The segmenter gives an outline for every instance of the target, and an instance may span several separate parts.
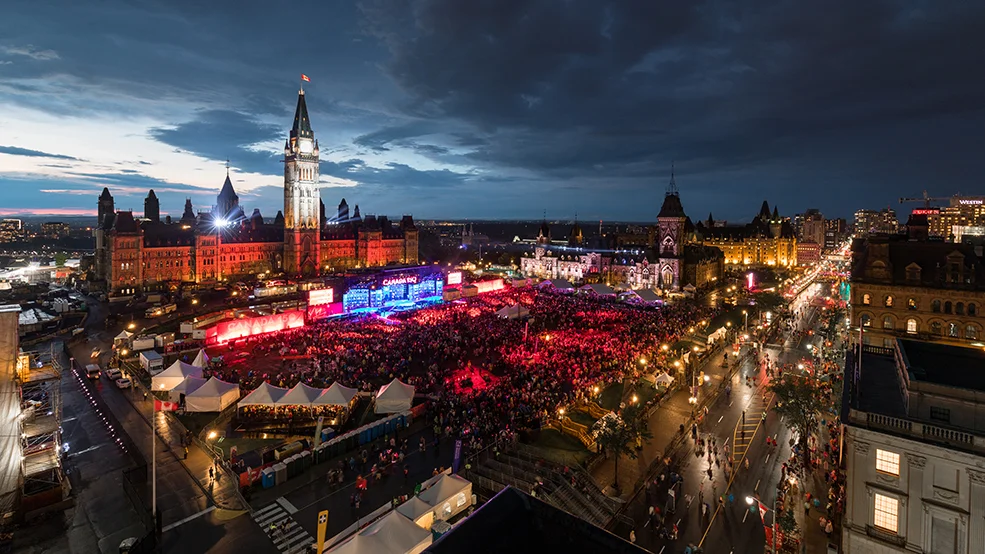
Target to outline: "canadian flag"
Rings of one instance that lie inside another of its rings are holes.
[[[162,411],[178,411],[178,403],[174,402],[161,401],[155,399],[154,406],[155,412]]]
[[[308,76],[304,74],[301,74],[301,77],[302,81],[309,82],[310,82],[310,80]]]
[[[758,506],[762,521],[765,523],[765,517],[768,511],[768,509],[762,502],[757,500]]]

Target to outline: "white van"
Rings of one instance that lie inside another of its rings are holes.
[[[105,375],[112,381],[122,378],[122,371],[118,368],[111,368],[106,370]]]
[[[99,366],[95,364],[90,364],[86,366],[86,374],[89,379],[99,379],[101,371]]]

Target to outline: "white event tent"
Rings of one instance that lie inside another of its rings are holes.
[[[432,542],[432,534],[397,512],[391,511],[356,534],[349,540],[328,552],[342,554],[417,554],[423,552]]]
[[[410,499],[399,505],[396,509],[397,511],[424,529],[430,530],[434,520],[434,511],[431,505],[416,496],[412,496]]]
[[[210,358],[203,347],[198,353],[192,363],[192,365],[204,368],[207,367],[210,361]]]
[[[222,381],[212,376],[204,385],[185,397],[185,408],[187,412],[219,412],[239,400],[239,385]]]
[[[472,482],[452,474],[444,474],[430,487],[420,493],[419,498],[433,508],[435,519],[447,520],[468,508],[471,503]]]
[[[321,389],[314,388],[299,382],[278,400],[276,404],[280,406],[294,405],[310,407],[313,403],[324,391]]]
[[[415,391],[415,387],[404,383],[396,378],[388,384],[383,386],[377,393],[376,398],[375,413],[379,414],[396,413],[407,411],[412,407]]]
[[[538,287],[544,288],[548,287],[552,287],[558,290],[565,291],[569,291],[574,290],[574,286],[566,280],[562,279],[553,279],[549,280],[545,280],[538,284]]]
[[[178,360],[165,370],[152,377],[152,390],[158,392],[169,391],[178,385],[188,377],[191,376],[202,378],[203,368],[188,364]]]
[[[170,400],[176,402],[180,401],[181,395],[187,395],[198,389],[207,382],[205,379],[193,376],[189,376],[169,391],[169,396]]]
[[[600,283],[595,283],[582,286],[579,290],[584,292],[588,292],[596,294],[602,296],[613,296],[616,294],[615,290],[607,285]]]
[[[288,389],[271,385],[267,382],[263,382],[262,384],[252,391],[238,403],[239,407],[251,405],[270,406],[274,406],[283,396],[287,394]]]
[[[357,394],[357,389],[342,386],[338,382],[334,382],[329,388],[324,390],[322,394],[313,401],[313,405],[348,406],[351,401]]]
[[[528,309],[520,304],[505,307],[496,312],[497,316],[504,319],[516,319],[528,316],[530,312]]]

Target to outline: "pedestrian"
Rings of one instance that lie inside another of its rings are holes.
[[[182,448],[184,448],[184,457],[183,459],[187,460],[188,454],[188,446],[186,445]]]
[[[214,472],[212,467],[210,467],[209,470],[209,475],[210,481],[213,480],[214,480]]]
[[[629,536],[629,541],[634,544],[635,544],[636,540],[636,537],[635,530],[631,530]]]
[[[833,527],[831,522],[832,521],[828,520],[824,528],[824,532],[830,540],[833,531]]]

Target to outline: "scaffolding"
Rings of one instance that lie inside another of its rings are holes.
[[[60,385],[62,369],[58,359],[64,345],[56,341],[43,351],[20,352],[17,331],[19,306],[0,306],[0,420],[5,428],[0,430],[0,448],[11,453],[0,467],[0,520],[7,521],[20,520],[53,508],[66,500],[70,488],[61,464],[62,452],[61,430],[62,408]]]

